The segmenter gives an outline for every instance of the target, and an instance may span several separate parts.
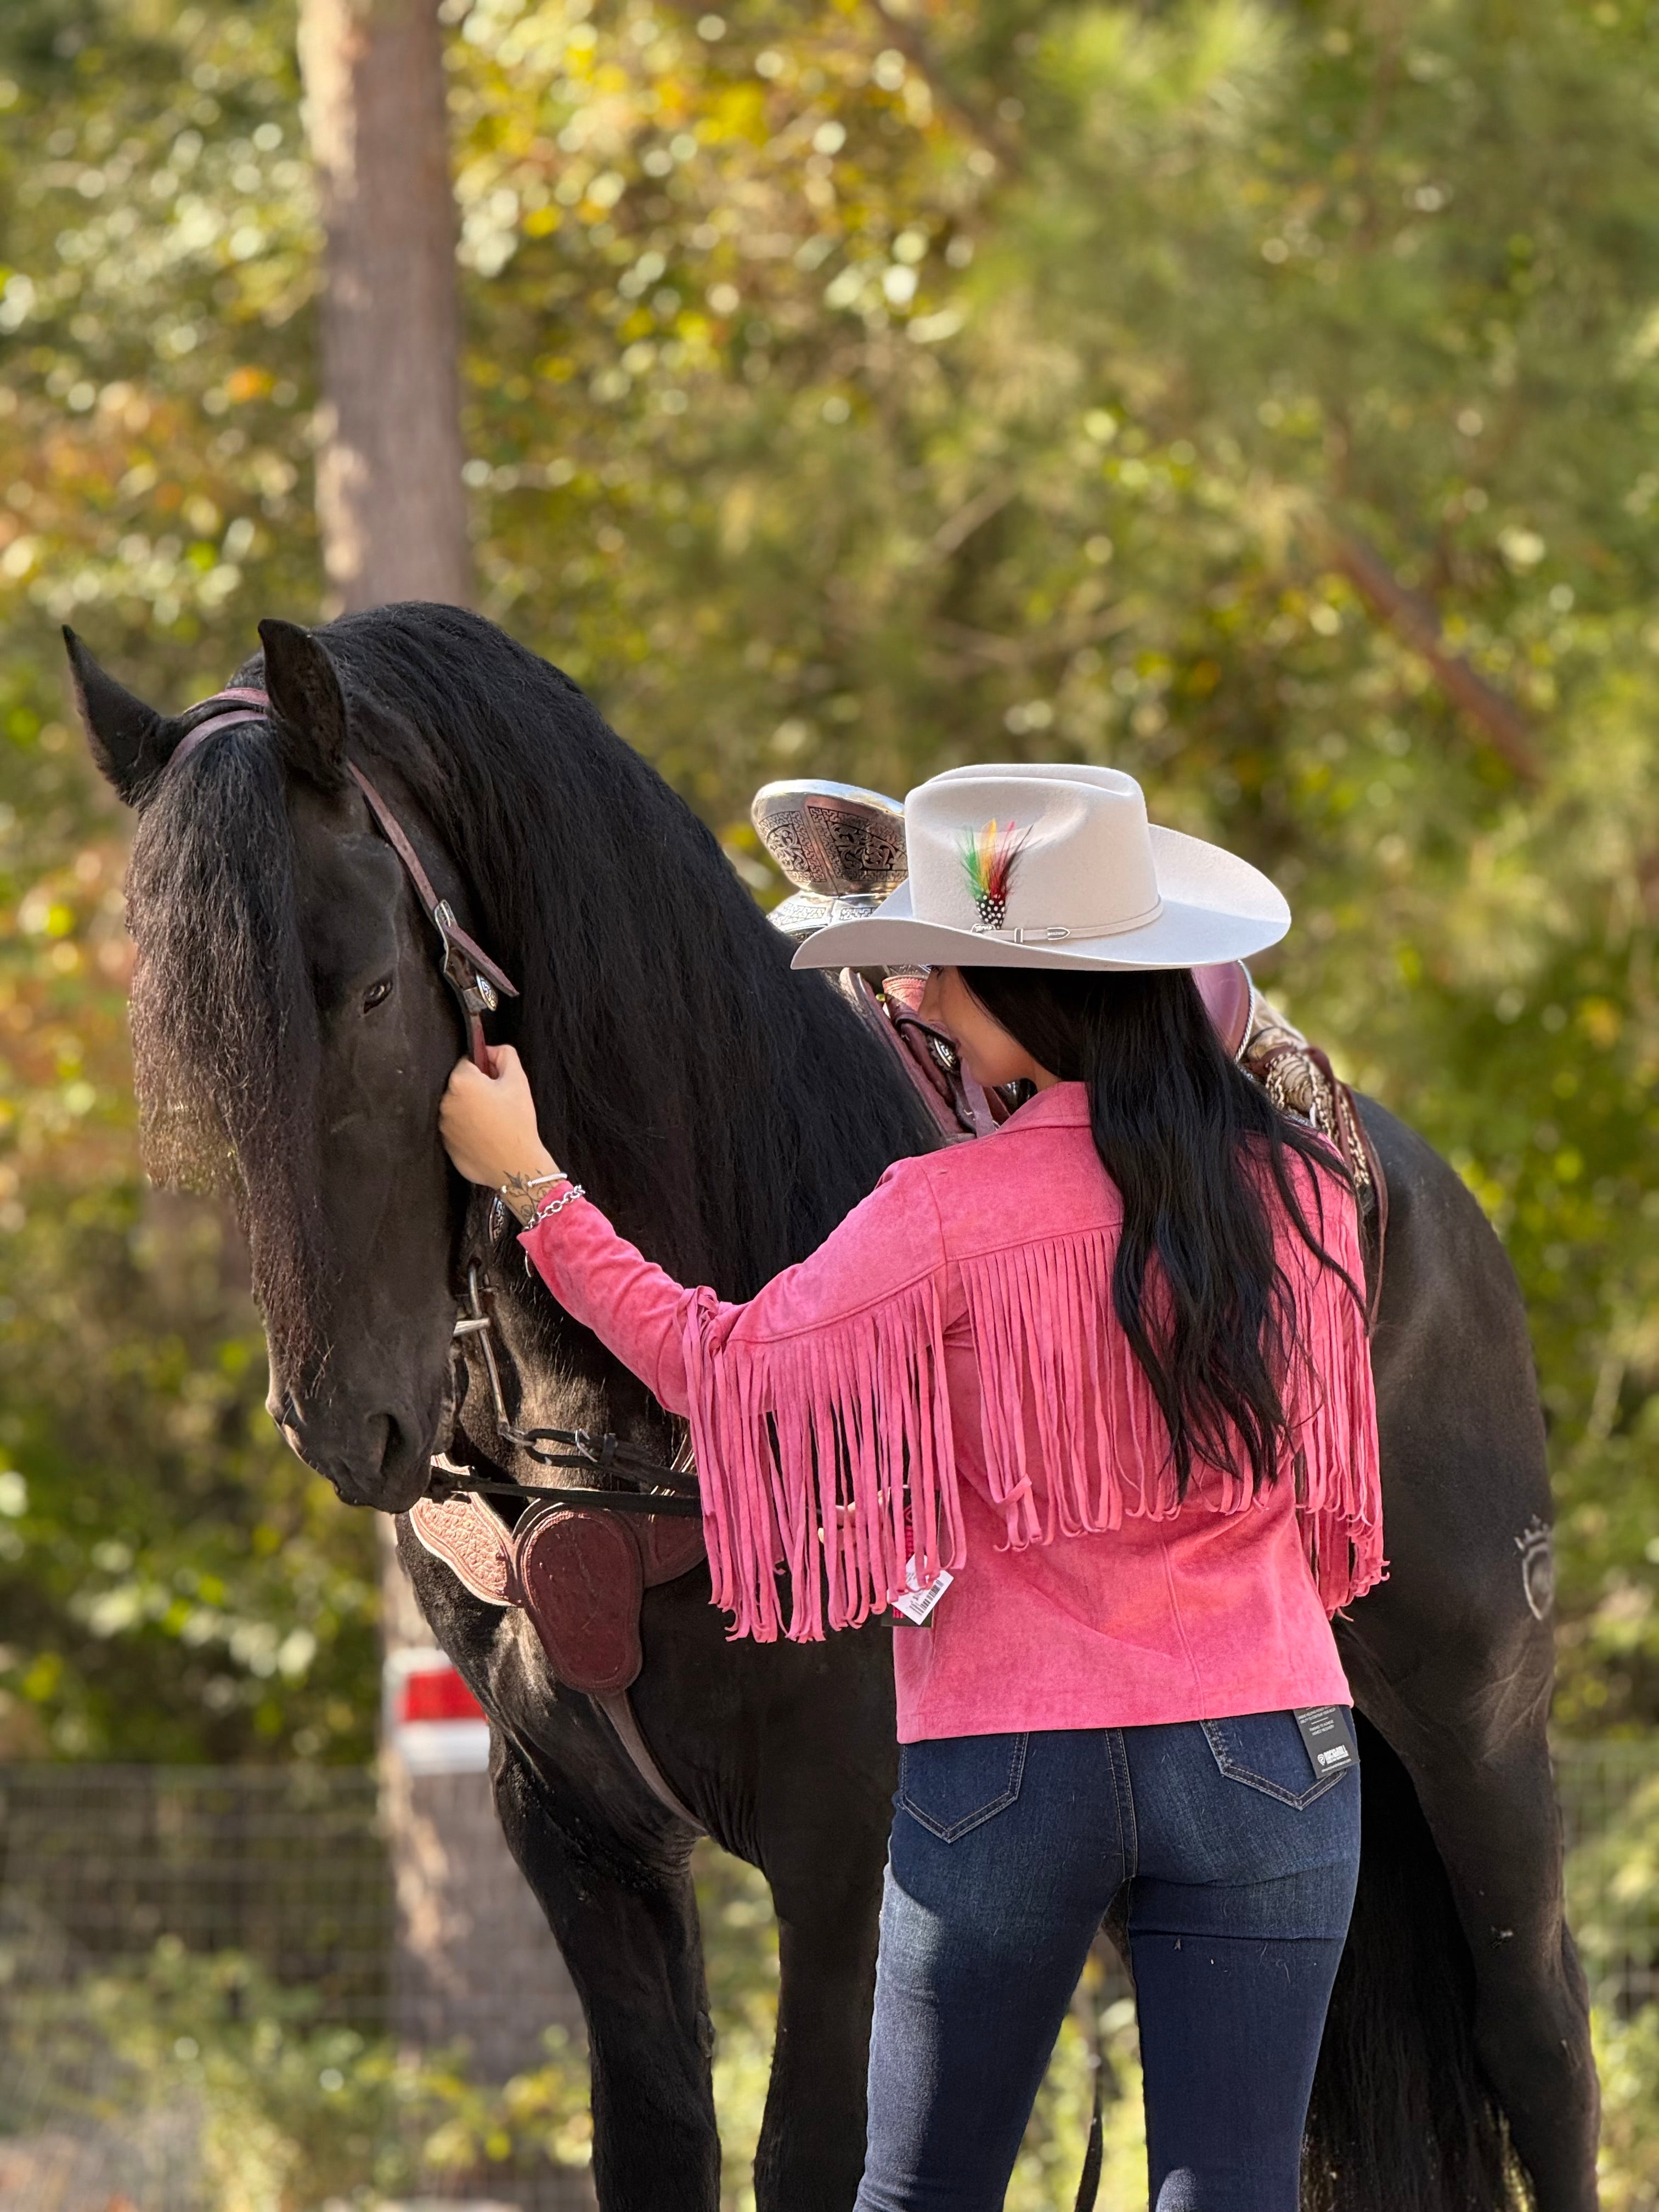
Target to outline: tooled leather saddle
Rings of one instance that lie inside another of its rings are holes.
[[[704,1556],[699,1522],[617,1514],[566,1503],[528,1504],[511,1528],[478,1496],[422,1499],[409,1516],[416,1539],[483,1602],[526,1613],[557,1680],[601,1704],[658,1795],[684,1814],[640,1740],[625,1696],[644,1662],[640,1626],[644,1591],[688,1573]],[[787,935],[798,938],[884,895],[903,878],[902,811],[881,795],[834,784],[769,785],[755,802],[757,829],[797,891],[772,916]],[[1361,1123],[1352,1092],[1334,1077],[1327,1058],[1261,997],[1242,963],[1194,972],[1225,1048],[1279,1106],[1326,1135],[1342,1154],[1359,1195],[1372,1309],[1380,1286],[1388,1198],[1381,1164]],[[992,1131],[1013,1110],[1013,1098],[981,1087],[963,1066],[950,1040],[921,1018],[921,976],[897,972],[878,981],[848,970],[840,988],[916,1088],[945,1143],[967,1141]]]

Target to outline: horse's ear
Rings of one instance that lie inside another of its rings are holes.
[[[284,621],[266,618],[258,625],[264,652],[264,685],[279,726],[285,758],[296,771],[325,789],[341,781],[344,777],[348,719],[345,701],[337,672],[325,647],[312,631]]]
[[[63,632],[71,670],[76,705],[95,763],[126,805],[136,805],[168,762],[180,736],[178,725],[138,699],[103,671],[74,632],[65,626]]]

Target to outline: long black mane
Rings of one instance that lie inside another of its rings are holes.
[[[708,830],[570,679],[481,618],[449,606],[406,604],[342,618],[319,633],[346,690],[354,755],[410,794],[468,887],[474,931],[521,987],[495,1031],[519,1044],[536,1090],[548,1141],[624,1231],[672,1273],[740,1298],[816,1245],[896,1158],[930,1141],[919,1108],[881,1049],[826,981],[788,972],[788,947],[754,904]],[[279,911],[293,874],[273,813],[281,773],[269,732],[255,729],[217,738],[160,794],[140,842],[155,857],[134,872],[138,933],[168,938],[172,1009],[151,1008],[152,1066],[210,1076],[215,1121],[234,1121],[237,1101],[266,1100],[259,1126],[225,1130],[241,1158],[252,1139],[303,1148],[303,1104],[284,1118],[276,1096],[301,1079],[314,1031],[291,916]],[[183,978],[200,983],[195,1016],[182,1013],[175,994]],[[228,963],[239,980],[234,995],[216,985]],[[258,681],[257,657],[237,680]]]

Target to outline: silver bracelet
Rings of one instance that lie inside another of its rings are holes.
[[[532,1226],[555,1215],[577,1199],[586,1196],[584,1187],[571,1181],[568,1188],[556,1198],[550,1198],[540,1203],[532,1221]],[[557,1180],[568,1180],[562,1177]]]
[[[496,1202],[512,1214],[524,1230],[532,1227],[546,1212],[558,1210],[558,1206],[569,1203],[569,1197],[582,1194],[579,1187],[573,1186],[571,1192],[552,1206],[544,1206],[536,1194],[544,1187],[572,1182],[566,1171],[560,1170],[528,1179],[516,1173],[507,1177],[499,1188]]]

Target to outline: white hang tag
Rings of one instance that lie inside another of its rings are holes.
[[[951,1573],[943,1569],[925,1589],[920,1585],[915,1559],[913,1554],[906,1566],[906,1594],[892,1601],[894,1610],[912,1625],[924,1626],[954,1579]]]

